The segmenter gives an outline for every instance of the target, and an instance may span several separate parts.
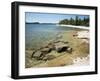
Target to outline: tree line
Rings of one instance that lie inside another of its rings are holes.
[[[85,18],[82,19],[77,16],[76,15],[75,19],[72,18],[68,19],[64,19],[60,21],[59,20],[59,24],[70,25],[83,26],[89,26],[89,17],[87,18],[83,17]]]

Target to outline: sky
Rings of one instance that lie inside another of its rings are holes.
[[[58,23],[60,20],[73,18],[74,20],[77,14],[60,14],[56,13],[58,14],[54,13],[44,13],[30,12],[25,12],[25,21],[28,22],[33,22],[46,23]],[[90,17],[87,15],[78,15],[79,18],[83,19],[85,17],[86,18]]]

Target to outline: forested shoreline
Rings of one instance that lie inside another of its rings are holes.
[[[81,26],[85,26],[89,27],[89,18],[85,18],[85,17],[82,19],[77,16],[76,15],[75,19],[73,18],[60,20],[59,23],[59,24],[68,25],[72,25]]]

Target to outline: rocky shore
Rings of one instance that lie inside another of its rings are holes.
[[[89,58],[86,59],[88,61],[82,60],[84,61],[81,61],[82,59],[87,57],[87,56],[89,57],[89,33],[88,29],[86,32],[86,30],[82,31],[76,31],[72,30],[74,31],[69,31],[61,33],[58,34],[55,38],[55,39],[49,42],[44,46],[39,48],[40,49],[34,50],[26,50],[25,57],[26,57],[25,60],[25,66],[26,68],[35,67],[51,67],[62,66],[71,65],[75,65],[75,63],[78,64],[78,62],[79,61],[74,61],[78,58],[81,58],[77,60],[81,60],[79,62],[81,62],[81,65],[86,63],[87,65],[87,61],[89,65]]]

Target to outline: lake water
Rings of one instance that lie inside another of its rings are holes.
[[[25,27],[25,48],[28,49],[36,49],[44,45],[49,41],[54,39],[59,33],[70,30],[73,30],[75,28],[63,27],[58,26],[55,24],[26,24]]]

